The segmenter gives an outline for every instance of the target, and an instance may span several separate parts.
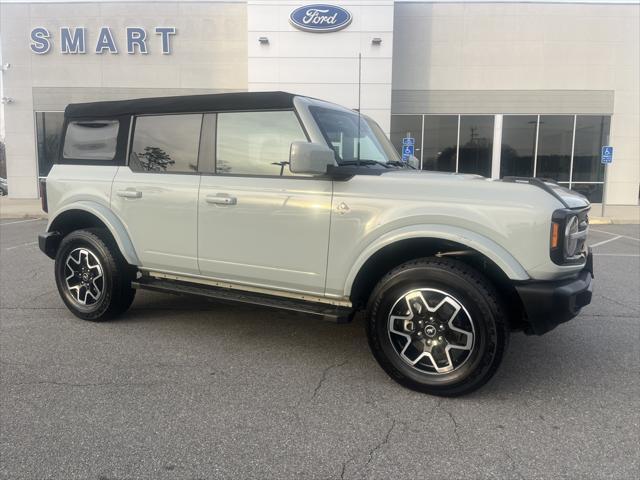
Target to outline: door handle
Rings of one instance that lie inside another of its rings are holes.
[[[119,190],[116,192],[118,196],[125,198],[131,198],[133,199],[142,197],[142,193],[141,191],[133,190]]]
[[[218,194],[216,195],[207,195],[205,198],[206,202],[210,204],[223,205],[237,205],[237,198],[230,196],[226,194]]]

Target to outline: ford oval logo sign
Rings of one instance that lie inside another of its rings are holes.
[[[337,6],[321,4],[314,4],[296,8],[290,15],[290,22],[294,27],[304,31],[320,33],[337,31],[346,27],[352,22],[352,16],[350,12],[343,8]]]

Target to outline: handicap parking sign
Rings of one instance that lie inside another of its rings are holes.
[[[604,165],[612,164],[613,160],[613,154],[614,150],[612,146],[603,146],[602,149],[601,159],[601,163]]]
[[[403,146],[410,145],[412,146],[415,145],[415,138],[411,137],[404,137],[402,140],[402,142]]]
[[[414,154],[414,145],[404,145],[402,148],[402,160],[403,162],[407,162]]]

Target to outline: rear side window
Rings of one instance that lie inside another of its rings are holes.
[[[299,122],[297,117],[293,111],[269,111],[265,112],[234,112],[218,114],[217,131],[216,174],[234,174],[276,176],[288,176],[292,175],[288,167],[290,146],[293,141],[307,141],[306,136]]]
[[[203,114],[177,114],[173,115],[141,116],[136,118],[131,151],[128,164],[133,172],[171,173],[195,173],[198,169],[198,154]]]
[[[68,159],[76,159],[102,161],[106,161],[113,160],[116,154],[118,131],[120,122],[116,120],[87,120],[85,121],[72,121],[68,124],[65,137],[63,149],[63,158]]]

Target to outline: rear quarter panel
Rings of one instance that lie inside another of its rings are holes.
[[[92,201],[110,209],[110,203],[112,183],[118,168],[117,166],[103,166],[56,164],[51,170],[46,180],[47,190],[47,198],[49,210],[49,225],[59,212],[69,205],[81,201]]]

